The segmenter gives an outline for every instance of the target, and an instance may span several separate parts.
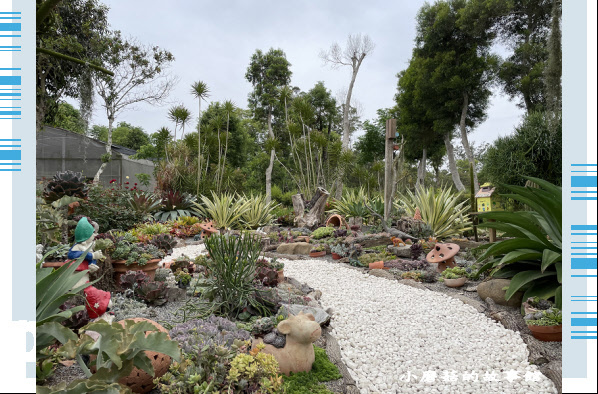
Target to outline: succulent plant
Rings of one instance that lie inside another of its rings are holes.
[[[347,236],[347,230],[345,229],[339,229],[335,231],[334,230],[333,236],[336,238],[343,237]]]
[[[64,320],[61,324],[73,330],[77,330],[90,322],[90,318],[86,309],[84,309],[79,311],[72,314],[68,319]],[[80,305],[84,305],[84,301],[78,302],[76,298],[68,300],[59,308],[63,311],[70,310],[70,309]]]
[[[276,321],[273,317],[264,317],[258,319],[253,323],[252,330],[253,334],[261,335],[269,333],[274,329]]]
[[[135,291],[136,296],[138,297],[148,304],[157,306],[162,305],[167,302],[166,297],[166,292],[168,288],[165,282],[150,281],[148,282],[143,282]]]
[[[225,346],[229,348],[233,345],[235,340],[245,341],[250,339],[250,333],[244,330],[238,329],[234,323],[224,318],[212,315],[205,319],[192,320],[178,325],[171,329],[169,333],[171,338],[178,342],[184,353],[191,354],[198,354],[206,346],[218,345]]]
[[[411,258],[411,259],[415,260],[419,259],[419,258],[423,252],[424,252],[423,247],[420,243],[413,243],[410,248]]]
[[[87,196],[89,188],[85,182],[85,178],[81,172],[75,172],[69,170],[62,172],[58,172],[54,175],[52,180],[46,185],[43,195],[44,200],[49,203],[59,200],[62,196],[71,196],[85,199]]]
[[[426,270],[431,266],[426,260],[415,260],[413,261],[409,260],[395,259],[390,261],[385,262],[385,268],[396,268],[402,271]]]
[[[269,344],[277,348],[283,348],[286,344],[286,335],[282,334],[279,333],[277,329],[274,329],[274,330],[266,335],[265,335],[263,339],[264,343]]]
[[[134,290],[139,287],[143,284],[149,282],[149,277],[145,272],[138,270],[140,271],[127,271],[125,274],[121,275],[119,284],[122,289],[132,289]]]
[[[320,239],[329,237],[333,235],[335,231],[336,230],[332,227],[321,227],[316,229],[316,230],[312,232],[311,237],[314,239]]]

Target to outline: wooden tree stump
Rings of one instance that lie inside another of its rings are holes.
[[[328,191],[321,187],[319,187],[316,191],[312,199],[308,202],[306,202],[302,194],[297,194],[292,196],[293,207],[295,215],[295,225],[298,227],[304,227],[312,229],[318,226],[322,221],[327,199],[329,195]]]

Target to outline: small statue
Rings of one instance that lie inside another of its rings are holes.
[[[292,315],[287,319],[280,322],[277,327],[277,334],[286,335],[286,340],[282,348],[278,348],[272,344],[265,344],[263,352],[267,354],[271,354],[275,357],[279,364],[280,372],[288,376],[290,372],[309,372],[315,360],[315,355],[312,343],[316,341],[321,335],[321,330],[320,326],[315,320],[313,314],[301,312],[294,316]],[[256,346],[264,341],[260,339],[253,344]]]
[[[91,320],[92,319],[101,319],[107,321],[108,323],[112,323],[115,317],[113,313],[108,311],[113,306],[110,292],[101,290],[91,286],[84,290],[86,301],[86,309]]]
[[[89,249],[84,259],[75,271],[89,270],[89,272],[94,273],[98,271],[100,267],[96,264],[98,259],[103,259],[104,257],[101,251],[94,252],[93,249],[95,236],[96,236],[98,230],[91,225],[86,217],[79,220],[75,229],[75,243],[68,253],[67,258],[71,260],[76,260]],[[86,274],[76,286],[78,286],[89,281],[89,274]]]

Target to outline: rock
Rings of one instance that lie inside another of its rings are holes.
[[[295,316],[302,312],[305,314],[311,313],[314,317],[316,322],[318,322],[322,326],[327,325],[330,321],[331,316],[327,312],[320,308],[309,306],[302,305],[298,304],[283,304],[284,308],[287,313]]]
[[[186,289],[175,287],[173,288],[168,288],[166,292],[166,298],[168,302],[174,302],[183,301],[186,297]]]
[[[295,279],[291,277],[286,277],[288,283],[287,287],[289,285],[298,291],[304,294],[308,294],[316,290],[304,283],[301,283]],[[279,284],[278,287],[284,286],[286,284]]]
[[[476,292],[477,290],[477,285],[475,286],[470,286],[463,289],[466,292]]]
[[[480,298],[484,300],[489,297],[496,303],[505,306],[520,307],[522,300],[523,292],[518,292],[513,295],[509,301],[505,300],[506,291],[502,290],[510,285],[510,280],[506,279],[491,279],[477,284],[477,291]]]
[[[356,237],[348,237],[344,240],[346,244],[356,243],[360,244],[364,248],[376,246],[387,245],[392,245],[391,236],[387,233],[380,233],[378,234],[370,234],[362,236]]]
[[[303,242],[297,242],[293,243],[284,243],[278,246],[277,253],[283,254],[298,255],[308,255],[312,249],[313,245]]]
[[[319,290],[315,290],[315,291],[308,293],[308,295],[307,296],[315,300],[319,300],[321,298],[322,294],[323,293]]]
[[[410,279],[404,279],[399,282],[399,283],[412,287],[423,290],[428,290],[423,284],[414,280]]]
[[[265,226],[259,229],[261,230],[261,231],[267,234],[271,232],[276,232],[281,229],[280,228],[279,226]]]
[[[391,280],[395,280],[396,279],[394,275],[387,270],[383,269],[374,269],[369,271],[370,275],[374,276]]]
[[[486,305],[480,302],[465,296],[461,295],[449,294],[451,296],[461,301],[465,304],[470,305],[475,308],[478,312],[482,313],[487,309]]]
[[[402,258],[410,258],[411,256],[411,246],[407,245],[403,246],[398,246],[400,247],[390,246],[387,248],[388,252]]]

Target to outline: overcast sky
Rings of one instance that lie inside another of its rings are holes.
[[[377,109],[393,107],[397,81],[396,74],[407,66],[414,43],[416,13],[424,2],[413,0],[387,1],[324,0],[302,1],[260,0],[247,1],[237,0],[208,1],[178,0],[102,0],[110,7],[109,20],[112,29],[116,29],[147,44],[157,45],[172,52],[176,59],[170,71],[181,79],[169,98],[172,103],[184,103],[194,114],[193,125],[197,123],[197,101],[189,94],[191,84],[198,79],[206,82],[212,93],[209,100],[232,100],[242,108],[247,108],[247,96],[252,87],[244,76],[251,56],[257,48],[267,51],[271,47],[283,49],[291,65],[293,85],[307,91],[321,80],[334,95],[350,83],[350,67],[335,70],[323,64],[318,54],[336,41],[343,45],[348,35],[357,33],[368,34],[376,45],[374,52],[365,59],[359,71],[352,96],[363,105],[363,120],[375,118]],[[520,121],[523,112],[498,91],[492,97],[487,121],[476,129],[470,139],[491,142],[501,135],[509,134]],[[136,109],[124,112],[116,119],[142,127],[148,133],[152,133],[162,126],[172,127],[166,116],[169,105],[158,107],[139,105]],[[107,125],[105,115],[98,100],[92,123]]]

